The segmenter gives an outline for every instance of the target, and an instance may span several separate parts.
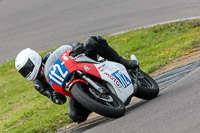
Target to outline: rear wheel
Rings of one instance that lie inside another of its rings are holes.
[[[74,84],[71,89],[71,92],[75,99],[83,106],[89,110],[90,110],[104,116],[112,118],[117,118],[123,116],[125,112],[125,107],[122,101],[115,95],[111,93],[107,94],[101,94],[93,88],[81,82],[78,82]]]
[[[135,96],[142,99],[149,100],[154,98],[157,97],[157,96],[159,92],[159,87],[157,83],[156,83],[154,79],[153,79],[147,74],[141,70],[139,70],[138,73],[138,88],[135,94]]]

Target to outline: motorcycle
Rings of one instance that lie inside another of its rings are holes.
[[[129,104],[133,96],[143,99],[148,100],[155,98],[159,92],[159,88],[157,84],[149,75],[137,68],[134,70],[128,70],[121,64],[115,62],[109,61],[95,61],[88,57],[82,54],[76,56],[72,56],[72,47],[68,45],[63,45],[54,51],[50,56],[47,61],[45,65],[45,77],[47,81],[51,86],[54,90],[66,96],[73,98],[86,108],[101,115],[112,118],[117,118],[123,116],[125,112],[125,106]]]

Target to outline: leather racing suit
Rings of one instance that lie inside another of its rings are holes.
[[[131,61],[127,60],[120,56],[119,55],[114,49],[109,46],[107,42],[103,37],[99,36],[92,36],[86,40],[84,44],[82,44],[79,42],[73,42],[68,45],[71,45],[72,47],[73,54],[77,55],[81,53],[84,53],[89,57],[95,60],[97,60],[98,55],[108,60],[117,62],[122,64],[128,69],[133,69],[138,66],[138,62],[134,61],[135,60]],[[66,97],[63,95],[53,90],[49,84],[46,81],[44,76],[38,76],[34,81],[34,86],[35,88],[38,92],[52,100],[52,102],[53,102],[57,104],[64,104],[66,101]],[[68,114],[71,119],[76,122],[81,122],[86,120],[91,111],[90,111],[78,103],[76,100],[69,97],[68,100]],[[53,52],[49,52],[44,56],[42,58],[42,64],[45,64],[48,58]]]

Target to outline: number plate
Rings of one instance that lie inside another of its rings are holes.
[[[49,70],[48,78],[50,81],[50,85],[52,85],[52,81],[55,85],[56,84],[60,86],[63,86],[65,82],[65,80],[70,74],[69,70],[67,69],[63,62],[59,59],[58,59],[52,67],[50,71]]]

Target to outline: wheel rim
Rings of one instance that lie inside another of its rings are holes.
[[[87,87],[83,87],[85,88],[80,90],[83,91],[85,93],[91,98],[99,103],[100,103],[106,106],[114,108],[121,108],[121,103],[115,98],[114,98],[113,94],[108,95],[107,93],[107,95],[105,94],[101,95],[101,99],[99,95],[98,97],[96,96],[101,94],[94,89],[92,88],[87,89],[89,88]],[[112,99],[113,100],[108,100],[108,99]]]

